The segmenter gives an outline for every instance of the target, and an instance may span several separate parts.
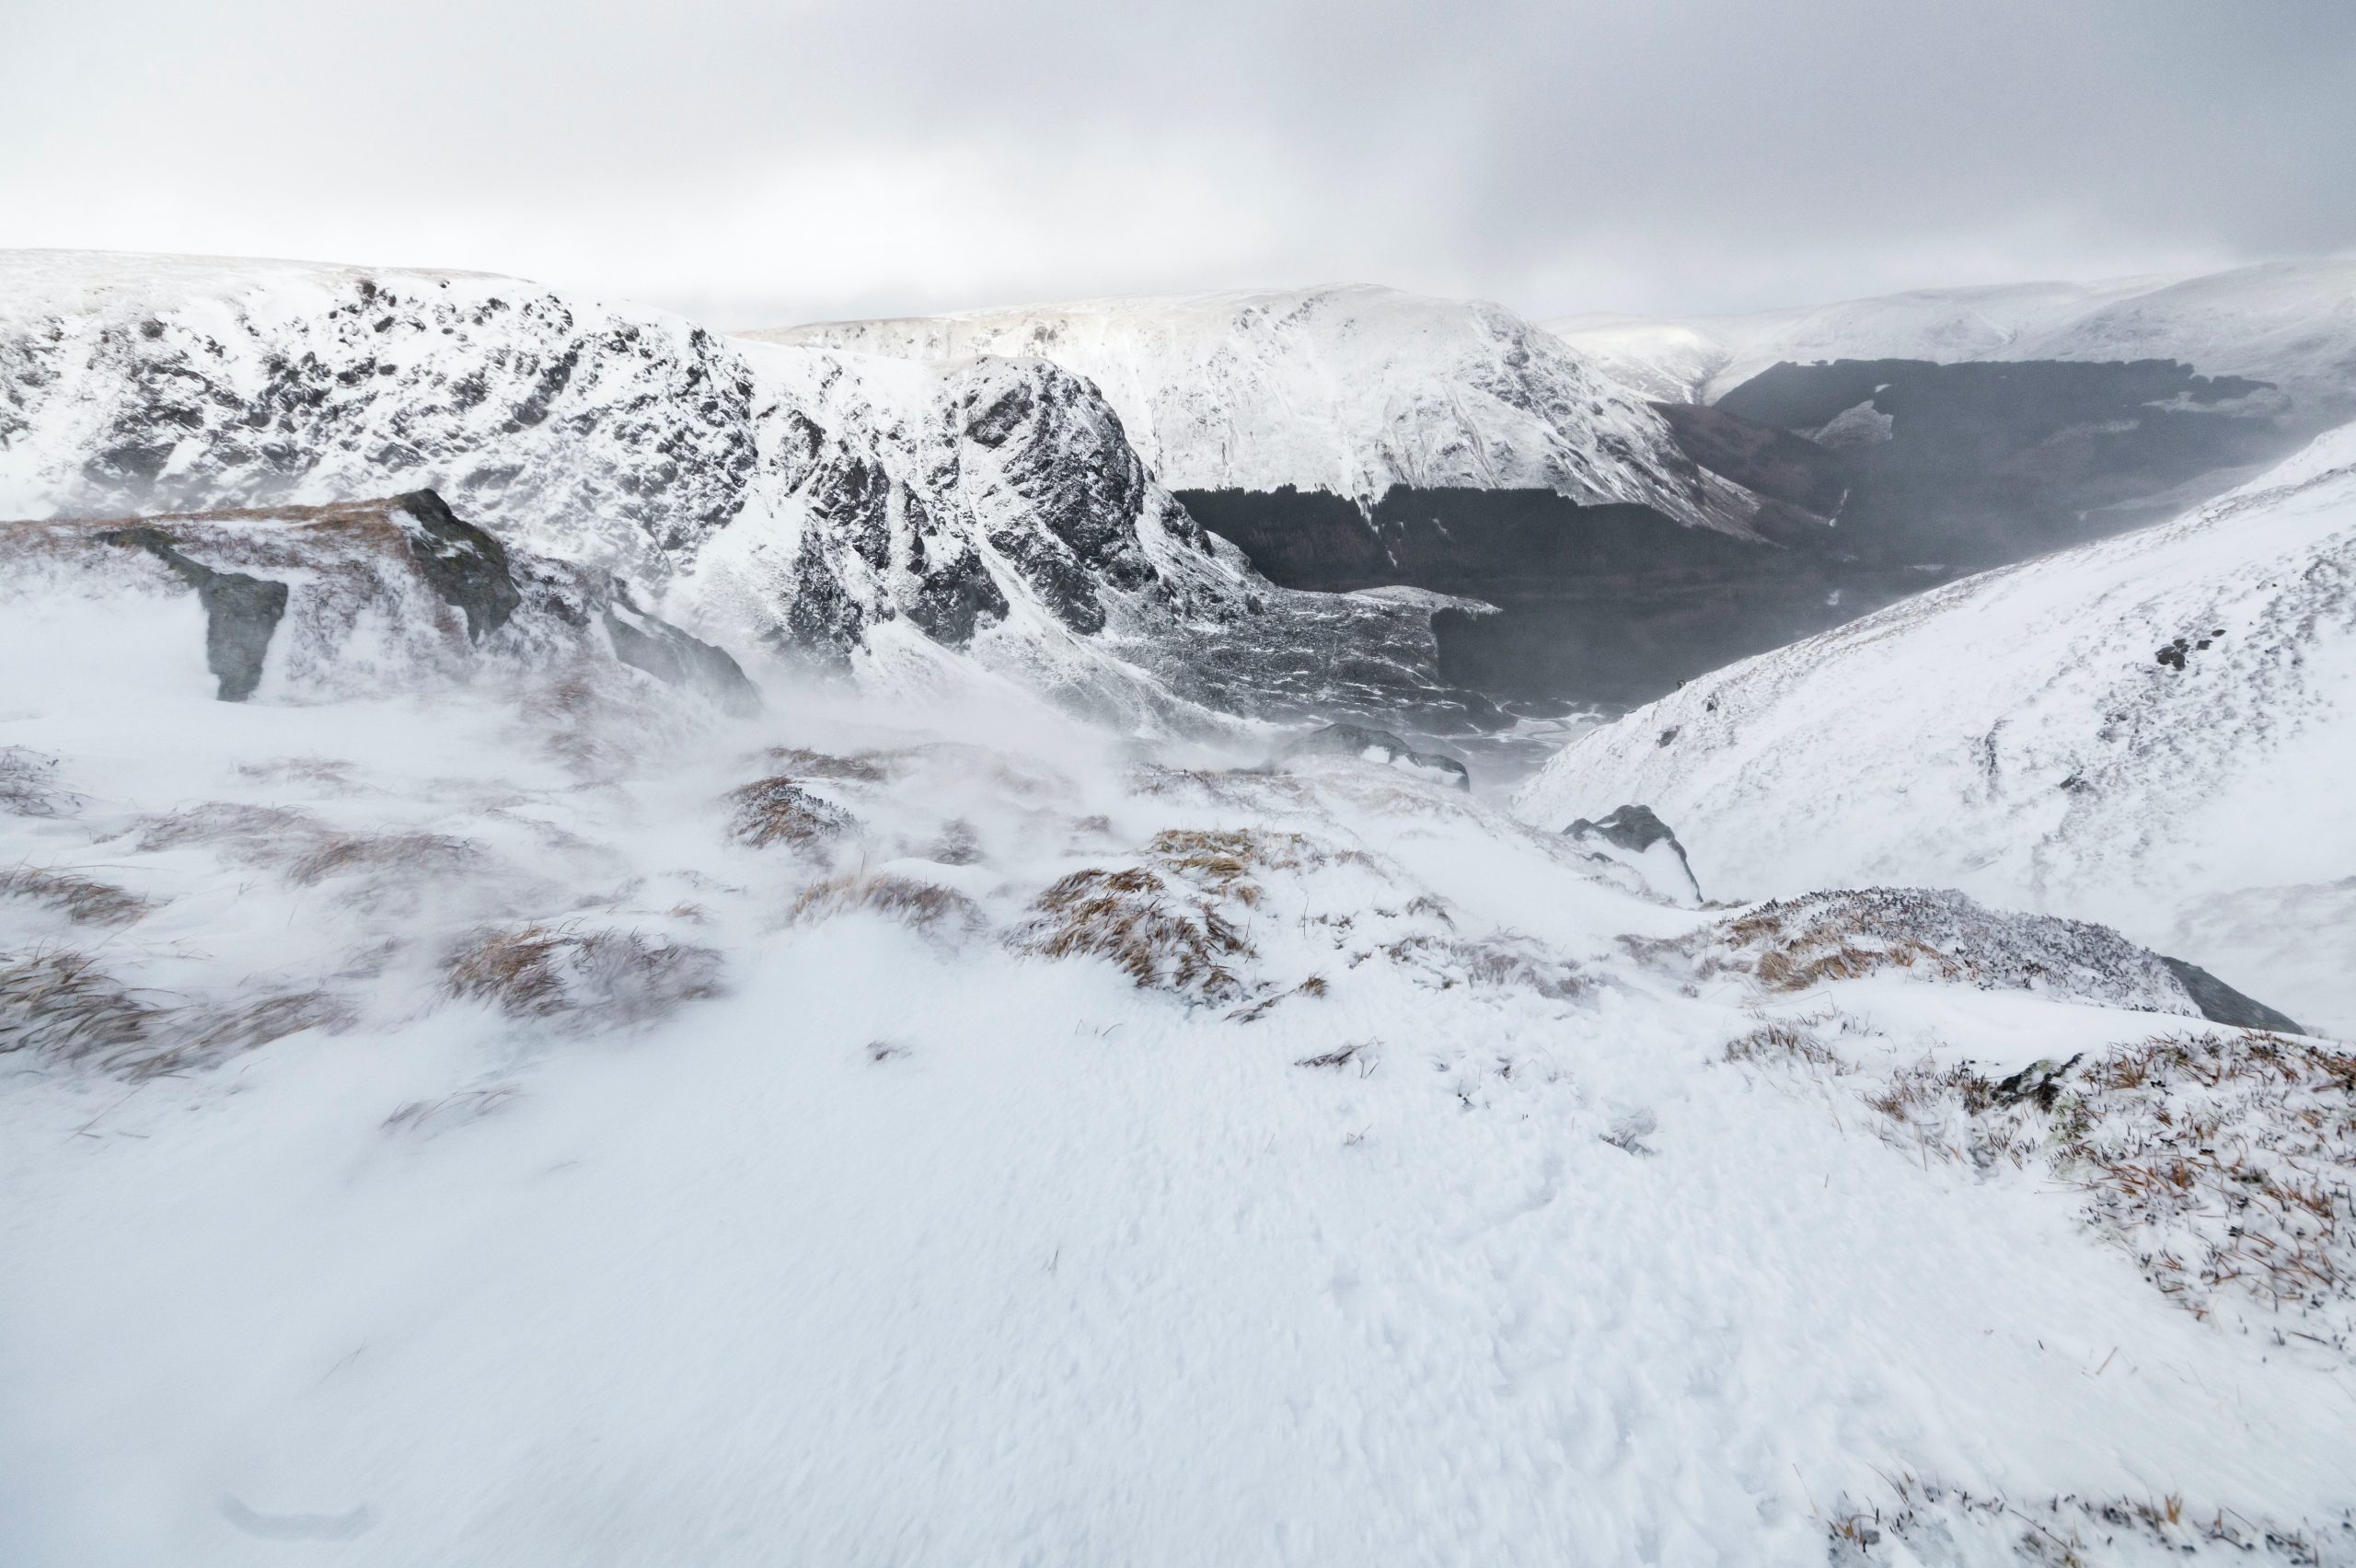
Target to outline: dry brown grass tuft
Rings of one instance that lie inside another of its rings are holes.
[[[322,823],[310,813],[287,808],[212,801],[141,821],[136,848],[143,851],[165,850],[191,844],[216,844],[253,859],[285,859],[301,854],[325,832]]]
[[[735,808],[730,829],[734,838],[756,848],[781,843],[800,848],[818,846],[853,831],[858,824],[849,813],[803,790],[791,778],[777,776],[743,786],[729,794]]]
[[[893,874],[835,876],[810,886],[800,894],[787,915],[791,923],[814,923],[856,910],[866,910],[897,919],[926,934],[941,937],[974,936],[985,929],[987,923],[978,904],[953,889]]]
[[[70,813],[79,804],[78,798],[58,784],[56,775],[60,759],[20,746],[0,746],[0,811],[24,816],[52,817]]]
[[[1423,970],[1437,979],[1442,990],[1463,985],[1497,989],[1525,989],[1551,1000],[1568,1000],[1585,992],[1586,983],[1575,965],[1530,940],[1504,931],[1472,940],[1419,931],[1392,942],[1379,950],[1393,963]]]
[[[1229,964],[1253,952],[1241,930],[1221,914],[1213,900],[1147,866],[1113,870],[1093,868],[1073,872],[1045,889],[1034,903],[1034,917],[1013,935],[1018,951],[1052,958],[1099,956],[1111,959],[1140,986],[1190,994],[1206,1002],[1239,1000],[1245,987]]]
[[[299,885],[314,885],[338,875],[406,873],[428,877],[450,874],[474,867],[483,859],[481,850],[468,840],[424,832],[384,835],[341,834],[328,836],[294,862],[285,875]]]
[[[1865,1100],[1911,1147],[1981,1165],[2043,1163],[2084,1193],[2090,1224],[2131,1251],[2160,1291],[2205,1317],[2220,1291],[2234,1290],[2320,1332],[2289,1331],[2346,1348],[2356,1316],[2356,1054],[2331,1045],[2255,1032],[2161,1035],[2108,1051],[2092,1061],[2042,1062],[1999,1080],[1963,1066],[1900,1069]]]
[[[435,1100],[406,1102],[388,1115],[381,1125],[388,1133],[431,1134],[469,1123],[497,1113],[521,1093],[513,1084],[502,1084],[456,1091]]]
[[[147,1046],[167,1012],[100,970],[88,956],[71,950],[52,948],[29,953],[0,955],[0,1055],[19,1051],[66,1063],[90,1062],[113,1070],[127,1070]]]
[[[871,751],[842,756],[799,747],[772,747],[761,755],[784,777],[829,779],[865,783],[883,783],[889,778],[884,763],[887,754]]]
[[[79,924],[121,926],[136,921],[155,906],[152,903],[120,887],[73,873],[20,866],[0,872],[0,897],[13,897],[40,903]]]
[[[479,934],[452,956],[445,972],[445,987],[456,998],[486,1000],[514,1019],[576,1019],[592,1026],[626,1026],[653,1021],[687,1002],[720,995],[722,960],[714,950],[673,942],[633,929],[581,930],[568,927],[535,926]]]
[[[237,1007],[213,1011],[194,1032],[191,1043],[197,1054],[203,1055],[249,1049],[314,1028],[335,1033],[351,1027],[356,1016],[349,1000],[328,992],[316,990],[276,994]]]
[[[1784,1023],[1771,1022],[1753,1029],[1727,1043],[1721,1059],[1729,1063],[1785,1066],[1798,1064],[1819,1067],[1836,1075],[1854,1071],[1853,1065],[1810,1032]]]

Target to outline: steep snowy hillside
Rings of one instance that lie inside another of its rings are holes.
[[[858,664],[871,676],[929,686],[980,669],[1154,726],[1199,710],[1403,702],[1430,687],[1428,628],[1409,605],[1320,602],[1271,591],[1230,548],[1208,538],[1145,472],[1111,409],[1083,381],[1045,361],[973,360],[938,367],[723,340],[669,315],[602,306],[510,278],[264,262],[17,251],[0,259],[0,518],[329,502],[431,486],[462,516],[526,548],[633,576],[672,614],[735,648]]]
[[[1700,910],[1650,895],[1637,870],[1353,745],[1216,754],[970,700],[940,716],[769,679],[763,712],[688,701],[622,662],[595,574],[489,548],[416,496],[326,512],[0,529],[0,1558],[35,1565],[463,1564],[1484,1563],[2340,1563],[2355,1561],[2356,1228],[2333,1220],[2356,1163],[2347,1052],[2226,1025],[2161,959],[2098,927],[1994,914],[1951,894],[1876,889]],[[254,690],[224,703],[205,662],[214,602],[239,616],[280,603]]]
[[[2179,522],[1961,582],[1819,637],[1716,673],[1572,744],[1518,798],[1521,814],[1553,827],[1632,801],[1650,806],[1676,829],[1703,884],[1720,896],[1759,896],[1835,883],[1893,880],[1953,884],[1996,903],[2105,920],[2165,951],[2189,953],[2312,1026],[2356,1035],[2356,814],[2348,808],[2348,780],[2356,758],[2356,425],[2330,433],[2261,478]]]
[[[936,361],[986,354],[1047,357],[1090,378],[1119,412],[1129,437],[1162,482],[1177,490],[1318,490],[1371,503],[1394,487],[1551,490],[1576,501],[1643,502],[1682,523],[1734,526],[1755,508],[1745,493],[1695,467],[1657,414],[1547,334],[1493,305],[1423,297],[1368,285],[1118,299],[922,318],[819,324],[754,334],[757,339]]]
[[[1925,290],[1818,306],[1680,321],[1576,316],[1545,325],[1615,378],[1657,400],[1710,402],[1780,361],[1914,359],[1938,362],[2176,359],[2204,373],[2269,380],[2302,401],[2356,404],[2356,260],[2266,264],[2179,281],[2142,278],[2085,284],[2056,282]]]

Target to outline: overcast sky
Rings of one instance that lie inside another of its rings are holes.
[[[1560,0],[1546,4],[1053,3],[809,5],[767,0],[653,6],[555,0],[0,0],[0,245],[152,249],[489,269],[685,310],[723,328],[1170,289],[1361,281],[1497,299],[1536,317],[1595,310],[1684,313],[1807,302],[1941,283],[2178,271],[2356,250],[2356,3],[2347,0]]]

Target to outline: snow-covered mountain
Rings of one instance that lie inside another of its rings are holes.
[[[735,647],[844,662],[921,684],[944,678],[944,658],[1151,721],[1204,703],[1249,709],[1273,687],[1316,699],[1318,672],[1349,663],[1357,640],[1379,643],[1361,674],[1412,648],[1418,612],[1404,605],[1318,603],[1269,589],[1231,548],[1208,537],[1146,472],[1112,409],[1082,379],[1047,361],[980,358],[937,365],[719,338],[675,316],[600,305],[514,279],[471,274],[198,259],[17,251],[0,255],[0,518],[323,503],[431,487],[462,516],[523,547],[629,575],[685,621]]]
[[[2266,379],[2300,400],[2356,405],[2356,259],[2264,264],[2185,279],[2137,278],[2091,283],[2049,282],[1924,290],[1822,306],[1684,320],[1600,316],[1565,317],[1544,324],[1615,378],[1656,400],[1710,402],[1776,363],[1842,359],[1914,359],[1938,362],[2177,359],[2203,374]]]
[[[1719,896],[1753,897],[1838,883],[1897,881],[1958,886],[1992,902],[2102,919],[2164,951],[2188,952],[2312,1026],[2356,1033],[2356,813],[2348,808],[2348,761],[2356,752],[2356,425],[2330,432],[2261,478],[2177,522],[1963,581],[1828,633],[1713,674],[1570,744],[1518,798],[1523,815],[1553,827],[1636,801],[1673,825],[1703,884]]]
[[[1114,299],[913,318],[824,323],[751,334],[755,339],[941,362],[987,354],[1049,358],[1091,380],[1118,411],[1129,438],[1162,483],[1177,490],[1316,490],[1370,502],[1395,486],[1548,489],[1578,502],[1642,502],[1683,523],[1735,527],[1756,507],[1746,492],[1701,470],[1682,453],[1659,416],[1547,332],[1491,304],[1432,298],[1365,285]]]

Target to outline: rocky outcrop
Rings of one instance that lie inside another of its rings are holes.
[[[731,656],[640,608],[626,585],[598,569],[507,549],[487,532],[459,518],[431,490],[337,506],[169,513],[131,521],[0,523],[0,596],[80,594],[112,600],[194,591],[206,616],[202,657],[223,700],[317,701],[468,682],[487,673],[557,673],[579,665],[632,668],[738,713],[758,708],[757,691]]]
[[[1320,728],[1284,745],[1270,761],[1276,767],[1311,758],[1345,758],[1391,767],[1467,790],[1470,787],[1469,771],[1461,762],[1443,755],[1415,751],[1396,733],[1353,723],[1337,723]]]
[[[1117,617],[1195,616],[1257,587],[1239,559],[1219,553],[1148,476],[1112,410],[1084,381],[1049,363],[990,361],[938,368],[727,340],[661,313],[616,309],[518,281],[468,274],[18,252],[0,259],[0,357],[10,368],[0,418],[0,516],[101,516],[329,503],[401,490],[446,498],[475,533],[438,502],[413,510],[428,575],[463,605],[472,636],[489,635],[514,607],[497,598],[502,545],[626,574],[690,617],[798,656],[843,663],[879,625],[902,619],[941,645],[964,650],[995,626],[1034,618],[1073,639],[1103,634]]]
[[[1625,803],[1601,819],[1578,818],[1563,829],[1564,836],[1612,860],[1635,868],[1654,891],[1682,903],[1700,904],[1703,896],[1686,852],[1671,829],[1648,806]]]

